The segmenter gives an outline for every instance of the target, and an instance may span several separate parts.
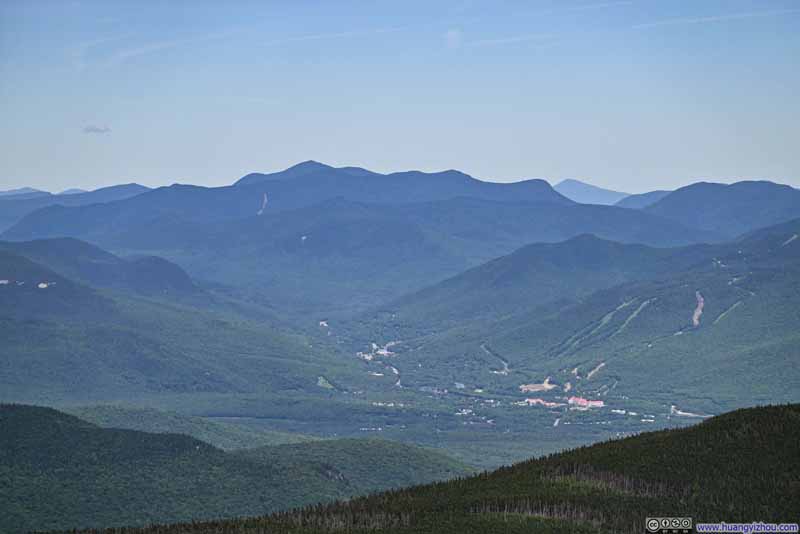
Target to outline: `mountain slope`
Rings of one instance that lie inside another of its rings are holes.
[[[239,450],[233,453],[241,457],[254,460],[261,464],[268,465],[284,462],[289,470],[293,465],[312,464],[323,464],[334,478],[349,480],[350,484],[357,487],[358,493],[376,492],[387,487],[403,487],[416,484],[421,479],[442,479],[467,474],[470,469],[440,453],[394,442],[375,439],[333,439]]]
[[[310,345],[306,340],[277,326],[226,314],[214,313],[189,306],[116,295],[99,300],[101,305],[79,305],[66,297],[61,309],[47,302],[47,316],[4,307],[0,319],[0,341],[3,347],[4,364],[0,369],[0,396],[5,400],[51,402],[56,400],[86,403],[115,399],[119,400],[150,396],[227,394],[250,395],[304,394],[309,396],[325,394],[325,390],[316,385],[322,375],[335,382],[337,376],[352,374],[353,362],[336,360]]]
[[[110,428],[134,430],[151,433],[178,433],[190,436],[224,450],[230,450],[310,441],[317,438],[303,435],[256,430],[240,424],[212,421],[204,418],[147,408],[134,407],[123,405],[92,405],[86,406],[60,408],[65,412],[103,428]]]
[[[702,182],[683,187],[667,195],[653,204],[643,209],[647,212],[677,221],[689,226],[722,234],[732,238],[749,231],[787,221],[800,216],[800,191],[789,186],[765,181],[744,181],[728,185]]]
[[[0,343],[3,348],[3,361],[0,367],[0,398],[7,400],[35,400],[70,399],[82,402],[126,398],[137,395],[175,393],[211,393],[296,392],[323,393],[316,383],[321,375],[334,380],[339,373],[349,374],[354,363],[332,361],[328,355],[312,347],[306,339],[263,317],[246,318],[221,306],[193,307],[193,299],[175,299],[176,293],[148,292],[144,298],[128,291],[107,292],[79,284],[32,260],[0,248]],[[114,282],[120,268],[148,279],[153,268],[140,268],[140,261],[128,264],[88,244],[69,240],[11,244],[43,260],[52,258],[59,269],[74,270],[91,279]],[[99,267],[91,262],[99,258]],[[155,289],[151,281],[146,289]]]
[[[590,231],[603,238],[660,245],[680,245],[715,238],[711,234],[693,230],[644,212],[594,205],[488,201],[468,198],[409,204],[368,204],[340,198],[300,209],[271,211],[228,220],[192,220],[195,215],[172,212],[139,221],[151,204],[130,215],[115,219],[119,206],[115,203],[77,209],[50,208],[31,215],[4,235],[11,240],[64,234],[88,240],[114,251],[155,254],[182,265],[196,279],[266,291],[283,308],[324,315],[361,309],[381,303],[448,277],[531,242],[564,240]],[[207,198],[202,203],[211,205],[218,195],[211,190],[194,191]],[[261,186],[257,184],[227,189],[222,195],[239,195],[242,190]],[[125,202],[147,200],[155,191]]]
[[[0,404],[0,472],[7,483],[0,486],[0,528],[5,532],[95,526],[127,525],[263,513],[408,484],[450,477],[468,472],[465,467],[440,454],[404,445],[378,442],[340,441],[314,445],[305,453],[302,445],[280,446],[239,453],[226,453],[196,439],[176,434],[150,434],[136,431],[100,428],[79,419],[48,408]],[[406,461],[397,465],[393,457],[400,456]]]
[[[794,521],[800,511],[800,489],[795,481],[800,474],[800,459],[794,447],[800,436],[800,408],[797,404],[746,409],[716,417],[690,428],[647,433],[524,462],[465,479],[427,485],[355,499],[351,501],[265,517],[213,523],[172,525],[169,531],[178,534],[205,534],[219,531],[293,533],[321,533],[358,530],[393,533],[505,533],[540,532],[545,533],[590,532],[626,534],[644,532],[646,517],[691,517],[694,522],[748,522],[757,517],[766,522]],[[159,526],[139,531],[143,534],[159,532]]]
[[[726,268],[692,271],[669,280],[632,284],[599,293],[579,305],[563,309],[546,320],[509,322],[507,332],[501,326],[486,343],[509,360],[512,367],[529,369],[534,376],[550,376],[557,389],[541,397],[548,401],[572,396],[602,400],[607,407],[628,412],[654,414],[658,420],[674,415],[673,408],[693,414],[713,414],[732,408],[773,401],[796,401],[800,378],[796,370],[800,297],[800,271],[796,263],[789,269],[773,269],[759,263],[734,264],[723,259]],[[654,386],[652,377],[668,377]],[[766,340],[761,333],[768,330],[771,334]],[[568,324],[562,333],[557,329]]]
[[[555,190],[573,201],[585,204],[613,205],[618,203],[621,200],[629,196],[629,194],[598,187],[588,183],[572,179],[567,179],[560,182],[554,186]]]
[[[26,257],[38,263],[47,265],[64,276],[97,287],[110,287],[124,289],[146,294],[162,294],[170,292],[178,294],[186,294],[195,291],[195,286],[187,274],[178,266],[161,258],[151,256],[123,259],[85,242],[70,238],[62,238],[20,242],[0,242],[0,248]]]
[[[85,310],[93,319],[108,309],[109,302],[88,288],[70,281],[47,267],[34,262],[22,256],[0,249],[0,321],[9,317],[24,321],[36,318],[41,319],[69,314],[75,310]]]
[[[656,190],[640,194],[632,194],[621,199],[613,205],[620,207],[635,209],[642,209],[651,205],[660,200],[672,192],[668,190]]]
[[[336,169],[314,163],[309,170],[303,164],[285,171],[284,177],[253,181],[234,186],[209,188],[178,184],[153,190],[143,195],[112,203],[71,209],[55,205],[26,217],[5,236],[13,240],[66,236],[88,238],[98,233],[119,232],[166,217],[192,223],[207,223],[303,208],[338,198],[345,198],[351,201],[381,204],[403,204],[469,197],[498,201],[527,201],[569,205],[570,201],[556,192],[544,180],[530,180],[508,184],[483,182],[457,171],[449,171],[428,174],[414,171],[375,176],[347,169]]]
[[[539,307],[549,302],[574,300],[598,290],[618,285],[625,282],[668,274],[672,270],[685,268],[696,263],[703,247],[692,247],[684,249],[659,249],[642,245],[624,244],[601,239],[589,234],[584,234],[560,243],[527,245],[511,253],[474,268],[438,284],[402,298],[384,307],[381,313],[391,313],[394,321],[418,333],[426,330],[425,325],[429,325],[431,330],[440,330],[475,320],[492,320],[509,315],[520,309]]]
[[[4,230],[12,226],[27,214],[48,206],[83,206],[98,203],[110,202],[135,196],[149,190],[149,188],[136,184],[127,184],[102,188],[89,192],[64,195],[42,194],[26,195],[25,199],[16,196],[0,197],[0,230]]]
[[[341,312],[377,304],[460,272],[479,263],[509,252],[530,241],[555,241],[572,237],[592,229],[599,235],[628,242],[640,241],[674,244],[691,242],[694,237],[690,231],[654,217],[616,208],[598,206],[504,203],[465,199],[400,206],[386,206],[356,203],[339,199],[301,210],[237,220],[190,234],[189,225],[172,233],[158,231],[161,225],[137,229],[136,233],[116,236],[113,242],[155,251],[185,266],[196,277],[213,279],[223,283],[262,287],[287,308],[309,307],[324,315],[330,314],[333,308]],[[180,255],[169,255],[179,249]]]
[[[548,270],[533,262],[527,272],[512,254],[364,316],[357,321],[337,323],[338,342],[360,358],[374,372],[388,366],[397,371],[404,388],[460,395],[459,410],[468,410],[473,420],[492,419],[498,427],[509,422],[510,413],[494,409],[496,401],[527,404],[530,420],[549,426],[604,424],[627,429],[686,420],[758,403],[799,401],[800,377],[796,364],[800,340],[800,232],[800,219],[725,244],[656,251],[632,249],[626,254],[611,251],[608,256],[626,266],[622,269],[612,261],[595,272],[596,279],[582,280],[580,253]],[[545,250],[539,245],[521,250],[520,259],[526,251]],[[613,276],[630,278],[614,286]],[[653,385],[653,376],[667,378]],[[585,403],[597,400],[597,410]],[[503,265],[516,265],[508,274]],[[548,293],[550,284],[560,291]]]

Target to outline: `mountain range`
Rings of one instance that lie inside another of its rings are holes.
[[[47,192],[32,190],[25,193],[0,196],[0,231],[7,229],[19,221],[22,217],[48,206],[80,206],[113,201],[131,197],[149,190],[147,187],[136,184],[126,184],[107,187],[88,192],[63,193],[55,195]]]
[[[666,216],[614,207],[574,203],[553,190],[545,181],[531,180],[508,184],[482,182],[457,171],[430,174],[411,172],[384,175],[360,169],[331,167],[308,161],[271,175],[250,174],[229,187],[211,188],[178,185],[161,188],[118,201],[76,207],[50,206],[25,216],[1,237],[13,241],[59,237],[72,237],[87,240],[122,255],[141,254],[157,255],[181,265],[195,278],[229,286],[246,287],[269,293],[276,304],[303,314],[322,315],[358,311],[418,289],[533,242],[555,242],[589,232],[616,241],[668,246],[723,239],[723,234],[685,225]],[[353,283],[364,290],[354,294]]]
[[[384,173],[306,162],[273,174],[252,173],[225,188],[176,185],[149,190],[135,185],[72,195],[0,200],[0,217],[9,222],[0,242],[0,401],[56,408],[6,407],[3,425],[21,429],[0,448],[3,473],[25,481],[6,513],[39,518],[27,529],[118,525],[113,512],[86,498],[82,480],[103,485],[123,521],[132,524],[258,514],[501,466],[583,445],[661,429],[679,429],[746,406],[799,401],[798,347],[800,342],[800,191],[771,182],[699,183],[671,191],[628,196],[611,206],[570,200],[541,179],[507,184],[483,182],[458,171]],[[78,460],[100,455],[101,463],[49,464],[12,444],[22,438],[63,461],[67,451],[50,444],[57,429],[65,431],[64,446],[78,447]],[[166,491],[163,506],[148,511],[141,500],[123,498],[133,487],[138,492]],[[284,488],[282,478],[306,460],[298,487]],[[314,511],[274,518],[323,523]],[[586,513],[613,532],[620,525],[597,515],[594,503]],[[459,529],[496,527],[489,515]],[[409,458],[409,470],[398,472],[387,459]],[[448,510],[457,515],[477,504],[471,500]],[[497,507],[512,502],[496,485]],[[577,502],[568,491],[548,503]],[[219,487],[210,483],[213,472],[227,480]],[[793,409],[768,416],[791,420]],[[325,463],[328,456],[346,458],[342,464]],[[716,510],[713,498],[697,510]],[[547,524],[570,531],[574,523]],[[391,494],[367,505],[392,501]],[[146,475],[138,482],[131,467]]]
[[[15,199],[32,198],[39,196],[45,196],[50,195],[53,193],[29,187],[22,187],[22,188],[0,191],[0,197],[14,197]],[[60,192],[59,195],[65,195],[81,193],[86,193],[89,191],[78,188],[71,188]]]

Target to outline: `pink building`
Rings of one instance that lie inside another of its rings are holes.
[[[573,396],[568,399],[568,404],[581,408],[585,408],[604,407],[604,401],[600,400],[591,400],[580,397]]]

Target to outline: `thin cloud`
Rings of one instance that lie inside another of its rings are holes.
[[[263,43],[266,46],[286,44],[297,42],[334,39],[358,36],[381,34],[403,31],[415,26],[407,26],[380,28],[372,28],[372,29],[336,32],[302,35],[292,37],[288,37],[274,40]]]
[[[467,46],[474,47],[498,46],[536,41],[548,41],[555,37],[551,34],[530,34],[528,35],[523,35],[491,39],[485,39],[473,41],[467,44]]]
[[[256,31],[251,27],[244,28],[239,27],[221,31],[187,38],[158,41],[143,44],[139,46],[122,49],[117,51],[109,57],[105,64],[113,66],[123,63],[131,59],[168,50],[190,45],[222,39],[249,31]],[[413,26],[402,26],[400,27],[383,27],[364,30],[348,31],[303,35],[278,39],[261,44],[268,46],[307,41],[321,40],[342,38],[365,35],[374,35],[402,31]]]
[[[701,17],[688,17],[659,20],[648,23],[638,24],[631,27],[635,29],[646,29],[665,26],[702,24],[738,20],[763,17],[767,17],[800,12],[800,9],[784,9],[780,10],[770,10],[717,15]]]
[[[183,44],[188,44],[194,42],[194,40],[190,40],[182,40],[155,42],[150,43],[137,47],[130,48],[119,51],[112,56],[110,63],[121,63],[125,61],[139,56],[148,54],[177,47]]]
[[[183,46],[222,39],[242,32],[243,28],[234,28],[186,38],[158,41],[143,44],[139,46],[122,49],[112,54],[106,63],[108,65],[116,65],[137,57]]]
[[[87,125],[82,129],[83,133],[88,134],[107,134],[111,132],[111,129],[107,126]]]

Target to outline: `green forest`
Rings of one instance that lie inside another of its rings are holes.
[[[717,416],[689,428],[658,431],[570,450],[475,475],[326,504],[321,504],[260,517],[219,521],[80,531],[85,534],[268,534],[317,534],[343,532],[424,533],[586,532],[609,534],[643,532],[645,517],[690,516],[696,521],[790,521],[800,517],[800,486],[796,475],[800,470],[800,404],[743,409]]]

